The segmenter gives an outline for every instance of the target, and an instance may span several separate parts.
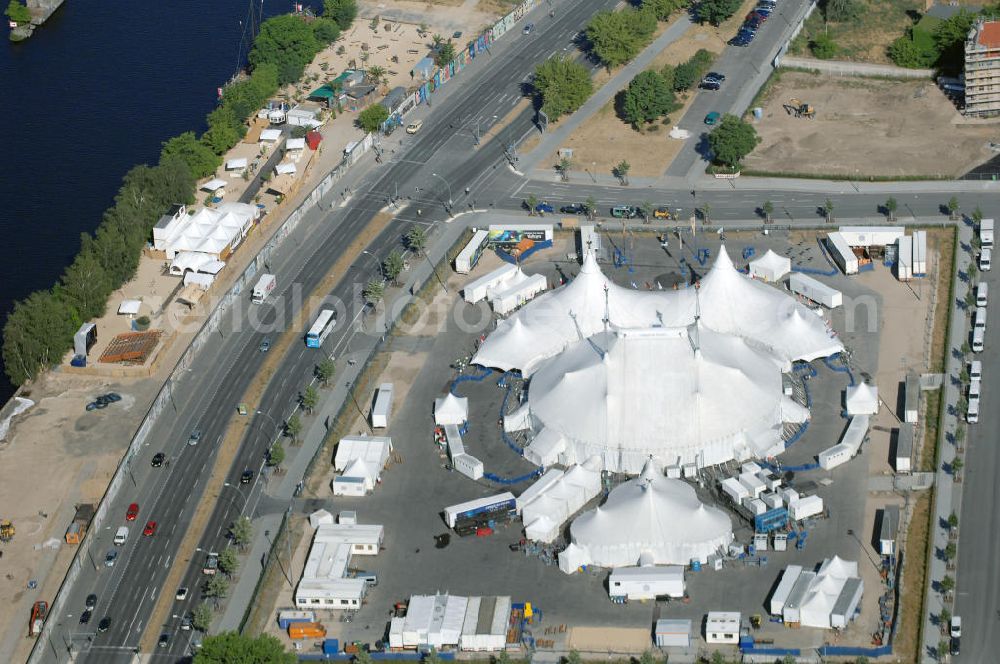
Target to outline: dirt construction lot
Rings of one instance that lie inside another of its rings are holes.
[[[794,174],[830,174],[864,178],[870,175],[895,176],[956,177],[995,155],[987,147],[988,142],[997,138],[1000,126],[966,121],[936,87],[928,81],[895,81],[821,76],[811,73],[784,71],[765,97],[763,119],[755,123],[762,142],[745,161],[746,168],[761,171]],[[782,108],[793,97],[816,108],[816,119],[796,119]]]

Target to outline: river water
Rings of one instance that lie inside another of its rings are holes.
[[[0,184],[0,315],[5,321],[14,301],[37,289],[50,287],[78,250],[80,233],[93,231],[112,202],[124,173],[138,163],[156,163],[162,141],[188,130],[203,131],[205,115],[215,106],[217,88],[236,72],[246,54],[245,29],[252,2],[267,16],[291,10],[291,0],[176,0],[132,3],[70,0],[26,42],[15,44],[0,42],[0,86],[9,112],[3,133]],[[0,401],[5,401],[14,390],[3,374],[0,378]]]

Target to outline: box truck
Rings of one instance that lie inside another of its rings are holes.
[[[276,275],[264,273],[259,279],[253,289],[251,297],[251,301],[255,304],[259,304],[263,303],[275,288],[276,284]]]

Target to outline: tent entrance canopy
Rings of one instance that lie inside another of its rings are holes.
[[[213,192],[225,187],[227,183],[226,181],[221,179],[216,178],[207,182],[201,186],[201,189],[206,191]]]

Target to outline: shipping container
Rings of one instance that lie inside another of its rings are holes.
[[[387,428],[391,413],[393,401],[393,383],[382,383],[379,388],[371,413],[371,424],[373,428]]]
[[[839,232],[828,233],[827,240],[827,246],[834,261],[846,275],[858,274],[859,266],[859,262],[851,247]]]
[[[324,638],[326,634],[325,626],[321,623],[315,622],[304,622],[300,623],[293,623],[289,625],[287,629],[289,638],[294,639],[317,639]]]
[[[325,639],[322,648],[323,654],[328,655],[333,655],[338,654],[339,650],[339,639]]]
[[[455,271],[461,274],[468,274],[476,265],[482,254],[487,248],[489,240],[489,233],[485,230],[479,230],[474,233],[472,238],[455,259]]]
[[[913,254],[913,238],[909,236],[904,236],[899,238],[898,245],[896,267],[896,276],[901,281],[909,281],[914,277]]]
[[[927,235],[926,231],[915,231],[913,235],[913,277],[925,277],[927,273]]]
[[[769,606],[770,615],[779,616],[783,615],[784,605],[796,581],[801,573],[803,568],[798,565],[788,565],[782,574],[782,577],[770,599]]]
[[[316,616],[314,611],[290,610],[280,610],[278,613],[278,621],[279,627],[283,630],[287,630],[290,625],[294,623],[315,622]]]
[[[516,500],[512,493],[504,492],[494,496],[477,499],[444,508],[443,512],[446,524],[453,529],[460,520],[471,520],[481,517],[491,518],[492,517],[505,518],[508,513],[513,514],[516,509]]]

